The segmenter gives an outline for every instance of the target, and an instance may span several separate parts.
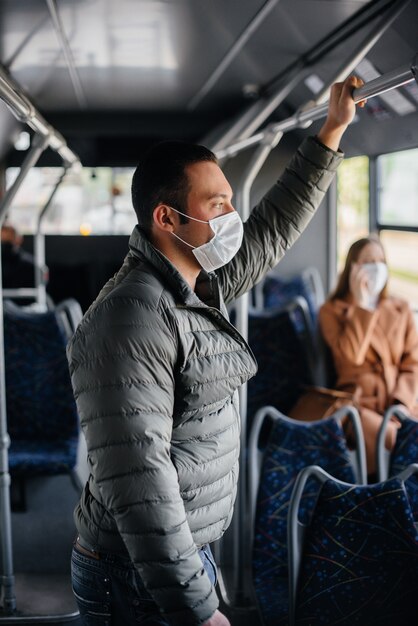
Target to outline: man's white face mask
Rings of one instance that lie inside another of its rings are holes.
[[[243,223],[237,211],[232,211],[207,221],[198,219],[185,214],[170,206],[176,212],[188,218],[201,223],[209,224],[214,234],[213,238],[209,242],[197,247],[193,246],[174,233],[172,233],[175,237],[191,248],[194,255],[202,268],[207,272],[211,272],[221,267],[229,262],[235,255],[238,251],[241,245],[243,237]]]
[[[386,263],[380,262],[376,263],[367,263],[362,265],[362,268],[366,271],[367,275],[368,288],[370,296],[374,297],[378,296],[386,284],[388,277],[388,269]]]

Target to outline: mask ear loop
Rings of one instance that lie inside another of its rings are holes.
[[[201,223],[210,224],[210,221],[201,220],[188,215],[180,211],[169,205],[166,205],[171,209],[178,213],[179,214],[187,218]],[[181,238],[176,234],[173,231],[171,234],[179,240],[184,244],[188,246],[193,250],[197,248],[197,246],[194,246],[190,244]],[[214,235],[215,237],[215,232]]]
[[[201,223],[205,223],[208,224],[209,222],[210,221],[201,220],[197,218],[195,218],[180,211],[171,206],[167,205],[171,209],[178,213],[179,214],[187,218]]]
[[[181,238],[176,234],[174,232],[170,233],[184,244],[188,246],[193,249],[194,249],[197,247],[190,244]]]

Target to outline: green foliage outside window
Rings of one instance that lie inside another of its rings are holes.
[[[349,246],[357,239],[367,234],[369,227],[369,157],[361,156],[348,159],[343,162],[338,171],[337,188],[338,192],[337,203],[337,248],[338,270],[340,270],[346,256]]]

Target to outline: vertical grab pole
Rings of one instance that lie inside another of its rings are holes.
[[[35,279],[36,297],[38,305],[46,310],[47,306],[45,273],[44,269],[46,264],[45,251],[45,236],[41,231],[42,222],[47,212],[51,205],[52,201],[68,170],[69,164],[65,162],[63,172],[59,177],[52,190],[49,197],[46,202],[39,215],[34,240],[35,272]]]
[[[233,552],[234,602],[236,606],[248,606],[252,601],[246,576],[249,557],[249,542],[248,525],[246,521],[248,514],[247,497],[247,461],[246,456],[247,424],[247,385],[243,384],[239,389],[241,428],[240,442],[241,451],[239,459],[239,478],[236,507],[233,519],[233,535],[234,541]],[[262,142],[255,152],[243,175],[242,180],[238,188],[237,199],[237,207],[244,222],[250,216],[250,195],[253,183],[256,177],[271,151],[279,142],[284,133],[280,132],[266,134]],[[248,340],[248,319],[249,297],[248,291],[236,301],[236,326],[241,335]]]
[[[8,460],[8,449],[10,445],[10,440],[7,430],[7,420],[6,399],[4,337],[1,256],[1,240],[0,242],[0,533],[2,570],[0,580],[4,612],[8,615],[12,614],[16,609],[15,587],[13,566],[10,498],[10,478]],[[20,172],[13,184],[6,193],[0,205],[0,228],[4,221],[7,210],[30,169],[37,161],[48,143],[48,137],[35,136],[33,145],[22,165]]]
[[[0,204],[0,222],[2,225],[8,209],[27,175],[29,171],[37,162],[40,156],[47,146],[49,141],[49,136],[35,135],[31,149],[23,162],[19,173],[12,185],[7,191],[3,199]]]
[[[0,530],[1,552],[2,567],[0,580],[2,600],[3,607],[6,614],[11,614],[16,610],[15,585],[13,564],[10,501],[10,485],[11,481],[8,469],[8,449],[10,445],[10,438],[7,432],[5,373],[4,354],[3,311],[3,298],[0,296]],[[0,243],[0,294],[2,287],[1,242]]]

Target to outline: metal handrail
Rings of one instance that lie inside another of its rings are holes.
[[[323,48],[329,52],[342,43],[344,36],[349,37],[372,19],[377,19],[374,14],[362,22],[361,17],[369,7],[364,7],[329,35],[317,44],[290,66],[282,73],[279,87],[267,98],[256,102],[233,122],[231,126],[217,139],[212,141],[211,149],[216,153],[232,143],[246,139],[256,132],[299,82],[305,79],[312,67],[324,54]],[[386,11],[383,16],[357,47],[355,51],[350,54],[350,61],[344,63],[334,74],[333,79],[327,80],[327,85],[341,80],[353,70],[379,39],[403,10],[410,0],[400,0],[384,7]],[[315,98],[315,105],[323,104],[329,98],[329,86],[325,86]],[[361,20],[356,29],[355,25],[356,20]]]
[[[261,143],[268,134],[282,131],[284,133],[297,128],[304,128],[308,126],[313,122],[326,116],[328,109],[328,103],[304,110],[299,110],[293,115],[280,122],[271,124],[264,130],[259,132],[244,140],[233,143],[224,149],[217,152],[218,159],[228,156],[234,156],[243,150],[247,148]],[[418,83],[418,74],[417,70],[418,62],[418,53],[412,59],[411,63],[398,69],[385,74],[367,83],[363,87],[353,90],[353,97],[355,104],[367,98],[374,97],[393,89],[398,88],[416,80]]]
[[[80,163],[78,157],[68,146],[62,135],[49,124],[36,109],[18,86],[12,80],[7,74],[3,68],[0,68],[0,97],[6,104],[17,119],[32,128],[37,134],[47,138],[49,147],[58,153],[65,163],[69,165],[75,165]]]
[[[0,228],[4,220],[7,210],[29,171],[38,160],[42,153],[48,146],[58,153],[63,160],[65,172],[70,167],[81,165],[78,157],[67,145],[63,137],[42,117],[22,91],[12,80],[1,67],[0,70],[0,97],[7,105],[15,117],[28,125],[36,132],[31,148],[26,156],[18,175],[0,203]],[[1,253],[1,239],[0,242],[0,530],[1,559],[2,569],[0,579],[0,591],[2,595],[4,613],[9,616],[16,612],[16,603],[12,545],[11,511],[10,506],[10,478],[8,456],[8,449],[11,441],[7,431],[6,388],[5,375],[3,307],[2,288]]]

